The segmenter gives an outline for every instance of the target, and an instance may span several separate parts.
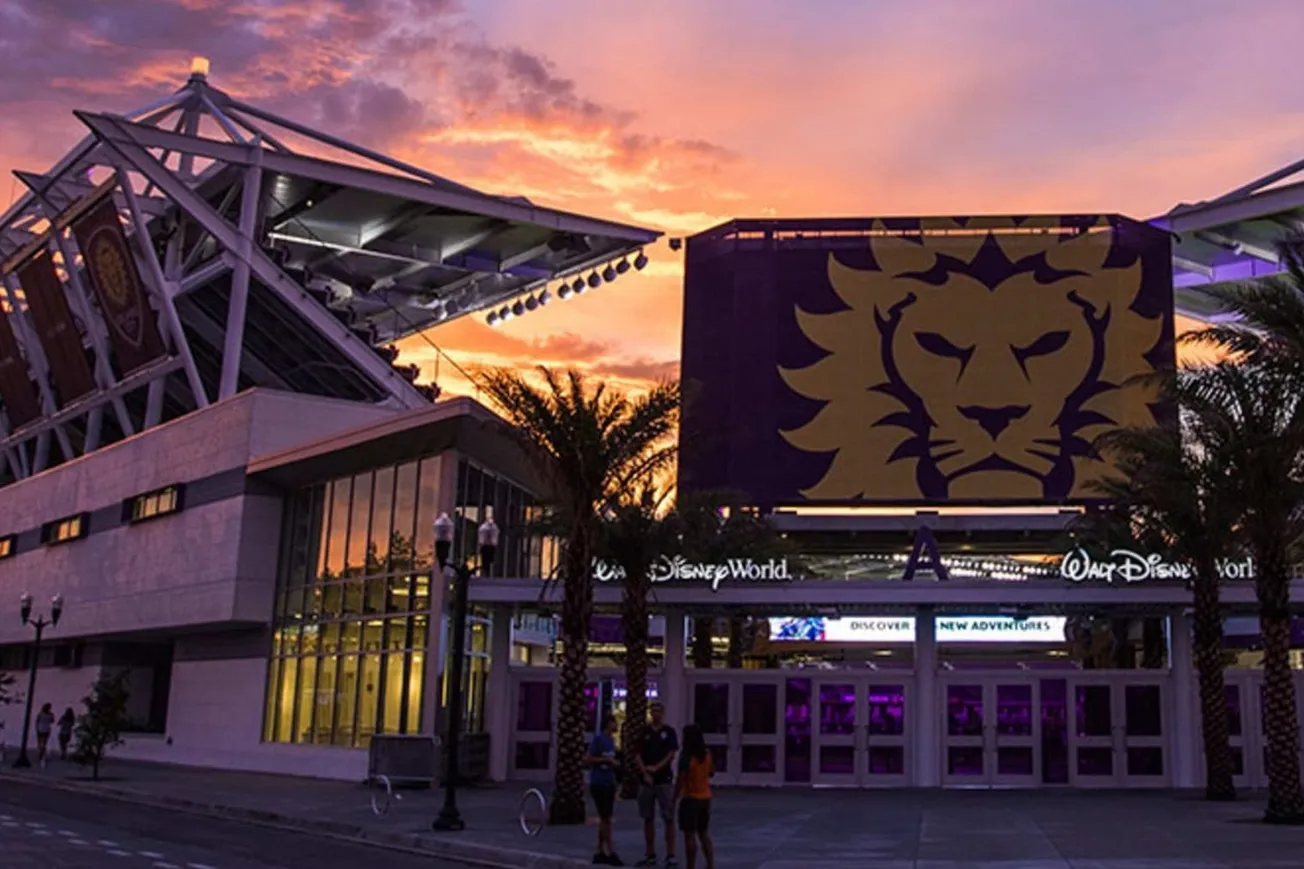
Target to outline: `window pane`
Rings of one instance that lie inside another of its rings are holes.
[[[422,706],[422,688],[424,681],[424,654],[420,652],[414,652],[410,657],[410,664],[407,679],[407,695],[408,703],[406,723],[406,734],[417,734],[421,732]]]
[[[366,596],[363,611],[367,614],[380,614],[385,612],[386,608],[387,579],[383,577],[378,577],[366,581]]]
[[[354,746],[356,731],[355,715],[357,708],[357,696],[359,688],[359,660],[357,655],[346,655],[339,659],[337,678],[335,727],[332,744],[342,746]]]
[[[320,627],[318,625],[308,624],[303,627],[300,655],[311,655],[318,654],[321,649]]]
[[[359,474],[354,478],[348,537],[347,562],[346,569],[349,575],[362,575],[366,570],[370,560],[368,551],[369,539],[369,526],[373,477],[371,473]]]
[[[294,741],[301,743],[311,743],[316,706],[316,676],[318,661],[314,656],[300,659],[299,666],[299,674],[297,682],[298,706],[296,711]]]
[[[296,492],[289,507],[290,517],[289,553],[286,566],[286,575],[282,580],[284,585],[291,587],[303,585],[308,581],[309,563],[312,557],[313,505],[312,489],[304,488]]]
[[[421,460],[416,533],[416,570],[428,569],[434,562],[433,543],[433,526],[439,507],[439,488],[442,463],[437,455]]]
[[[414,612],[428,612],[431,606],[430,595],[430,577],[426,574],[418,574],[413,577],[414,582],[412,588],[413,600],[412,604]]]
[[[322,589],[322,605],[321,618],[326,619],[335,619],[340,617],[344,610],[344,592],[342,583],[331,583]]]
[[[385,648],[389,650],[406,651],[410,646],[409,633],[411,629],[410,619],[402,618],[392,618],[385,621]]]
[[[345,584],[343,609],[344,615],[363,615],[363,605],[365,594],[364,580],[353,580]]]
[[[391,569],[395,572],[401,572],[410,568],[415,527],[417,490],[417,463],[409,463],[399,467],[396,474],[393,520],[390,549]]]
[[[406,673],[406,656],[401,654],[391,654],[383,656],[383,682],[384,692],[382,722],[382,733],[395,734],[401,733],[401,717],[403,706],[404,693],[403,689]]]
[[[278,742],[293,742],[293,732],[295,693],[296,676],[299,669],[299,662],[293,659],[287,659],[282,666],[280,677],[279,692],[277,702],[277,716],[274,740]]]
[[[279,693],[279,682],[281,674],[282,663],[280,659],[272,658],[268,669],[265,708],[264,730],[262,739],[265,743],[274,740],[277,705],[276,701]]]
[[[385,573],[388,569],[388,554],[392,527],[395,474],[394,468],[388,467],[376,471],[374,485],[370,537],[375,564],[374,569],[369,568],[368,573]]]
[[[348,537],[348,522],[352,482],[350,478],[334,481],[332,485],[325,577],[330,578],[339,578],[343,574],[345,567],[345,553]]]
[[[429,628],[429,619],[427,615],[418,615],[413,617],[412,622],[412,648],[423,649],[427,648],[427,643]]]
[[[361,651],[365,653],[379,653],[384,645],[385,621],[378,619],[374,619],[363,623],[362,634]]]
[[[357,738],[354,743],[361,747],[367,747],[378,726],[377,718],[379,709],[380,677],[380,668],[381,656],[372,654],[365,656],[361,662],[360,690],[359,694],[357,718]]]
[[[388,597],[386,609],[389,613],[404,613],[408,611],[411,597],[411,576],[393,576],[386,580]]]
[[[340,637],[339,652],[343,654],[358,652],[361,639],[361,622],[352,621],[340,624]]]
[[[321,659],[316,688],[316,709],[311,741],[315,744],[324,745],[331,743],[336,696],[336,679],[338,671],[338,658],[332,655]]]

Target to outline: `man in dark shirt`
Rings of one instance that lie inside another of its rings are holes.
[[[664,723],[664,708],[661,703],[655,702],[650,705],[650,721],[646,727],[637,765],[642,778],[638,796],[639,811],[644,823],[645,857],[637,866],[656,866],[655,827],[655,814],[660,811],[664,827],[667,856],[666,867],[676,866],[673,779],[674,763],[679,747],[675,729]]]

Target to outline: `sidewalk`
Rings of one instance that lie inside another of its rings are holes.
[[[1120,791],[961,791],[887,790],[877,791],[720,789],[711,818],[721,869],[1096,869],[1296,869],[1304,865],[1304,829],[1260,825],[1262,800],[1253,796],[1233,804],[1208,804],[1189,793]],[[169,806],[364,839],[486,865],[530,869],[569,869],[588,864],[593,852],[594,827],[546,828],[533,840],[522,835],[515,814],[524,785],[489,786],[459,791],[459,803],[468,826],[462,833],[433,833],[429,826],[443,800],[440,791],[406,792],[383,819],[371,813],[367,788],[349,783],[112,761],[104,768],[105,781],[92,784],[78,767],[56,763],[44,771],[0,771],[0,783],[16,780],[99,793],[148,805]],[[617,848],[630,865],[643,854],[632,803],[617,806]]]

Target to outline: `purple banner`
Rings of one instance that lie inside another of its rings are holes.
[[[809,502],[832,504],[1029,503],[1085,501],[1098,497],[1093,485],[1110,467],[1090,446],[1098,436],[1116,427],[1166,422],[1154,386],[1138,385],[1133,376],[1174,366],[1171,254],[1168,234],[1122,217],[1073,216],[881,220],[737,221],[698,235],[687,242],[682,372],[688,396],[681,433],[680,482],[687,488],[745,492],[759,506]]]

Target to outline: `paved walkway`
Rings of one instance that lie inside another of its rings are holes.
[[[836,791],[722,789],[717,794],[712,821],[721,869],[1232,869],[1299,869],[1304,866],[1304,828],[1269,827],[1259,823],[1263,802],[1253,795],[1233,804],[1207,804],[1194,795],[1176,792],[924,790]],[[181,806],[222,815],[313,829],[329,835],[354,836],[497,866],[569,869],[587,863],[592,854],[593,827],[547,828],[537,838],[526,838],[518,829],[516,809],[524,784],[462,790],[461,804],[469,829],[457,834],[435,834],[428,827],[442,800],[440,792],[410,792],[381,819],[372,815],[365,787],[339,782],[205,770],[116,761],[105,767],[106,782],[90,784],[79,769],[55,763],[47,770],[19,774],[5,768],[0,779],[16,777],[158,805]],[[642,855],[633,804],[621,802],[617,809],[617,847],[629,864]]]

